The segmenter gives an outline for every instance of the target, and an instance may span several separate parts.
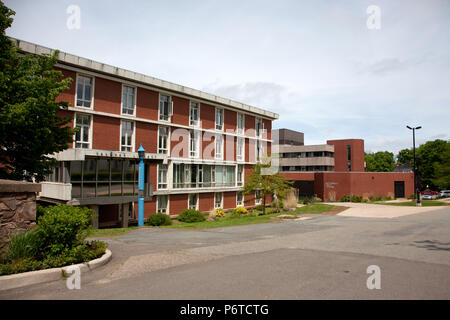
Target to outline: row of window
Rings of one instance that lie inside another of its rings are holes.
[[[77,76],[76,105],[78,107],[93,108],[94,77],[79,75]],[[136,95],[137,87],[122,85],[122,103],[121,110],[122,114],[134,116],[136,107]],[[162,94],[159,95],[158,119],[162,121],[170,122],[173,114],[173,102],[171,96]],[[190,101],[189,120],[190,126],[196,127],[200,127],[200,102]],[[215,112],[215,130],[224,131],[224,109],[216,107]],[[241,113],[237,113],[237,118],[236,131],[238,135],[244,135],[245,119],[245,115]],[[264,125],[261,118],[256,118],[255,125],[256,136],[261,138],[264,129]]]
[[[302,158],[321,157],[334,157],[334,153],[333,152],[323,151],[317,151],[313,152],[289,152],[281,153],[281,158]]]
[[[157,198],[157,213],[162,213],[169,214],[169,195],[158,195]],[[199,194],[195,193],[188,194],[188,208],[190,209],[199,210]],[[223,193],[219,192],[214,194],[214,208],[216,209],[223,208]],[[236,192],[236,206],[244,206],[244,197],[242,192]],[[261,205],[261,199],[260,195],[256,194],[255,197],[255,205]]]
[[[281,169],[281,171],[285,172],[290,171],[312,172],[317,171],[334,171],[334,167],[332,166],[282,166]]]
[[[229,187],[242,186],[244,181],[244,169],[243,165],[233,166],[211,165],[174,163],[172,166],[172,188],[176,189],[183,188],[199,188],[222,187]],[[168,189],[168,165],[160,164],[158,165],[157,188],[159,190]]]
[[[92,134],[91,130],[92,124],[92,115],[76,113],[75,120],[75,126],[79,129],[75,135],[74,148],[91,148],[92,142]],[[121,129],[120,150],[125,151],[134,152],[135,140],[135,124],[133,121],[123,120],[121,122]],[[159,154],[168,154],[169,150],[170,134],[170,128],[167,126],[158,126],[158,144],[157,149]],[[196,158],[200,157],[201,135],[201,131],[190,130],[189,135],[189,157]],[[214,139],[214,145],[215,159],[220,159],[221,161],[224,157],[224,136],[217,134]],[[237,161],[245,161],[245,137],[237,137],[236,150]],[[264,150],[261,140],[256,140],[256,157],[257,159],[262,157]]]

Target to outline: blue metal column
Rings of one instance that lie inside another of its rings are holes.
[[[144,224],[144,185],[145,165],[143,159],[144,159],[145,151],[141,144],[138,150],[138,154],[140,159],[139,166],[139,175],[138,196],[138,226],[143,226]]]

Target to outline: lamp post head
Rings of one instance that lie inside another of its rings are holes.
[[[407,125],[406,128],[407,126],[407,128],[412,130],[412,128],[411,127]]]
[[[144,149],[141,144],[140,146],[137,152],[138,152],[138,155],[141,160],[145,159],[144,158],[145,153],[145,149]]]
[[[414,129],[418,129],[416,130],[423,128],[420,126],[419,126]]]

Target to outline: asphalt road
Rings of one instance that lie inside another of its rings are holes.
[[[450,299],[450,207],[438,210],[392,218],[371,218],[313,215],[311,220],[277,222],[273,223],[196,231],[167,229],[139,229],[120,237],[106,239],[114,255],[110,263],[96,270],[81,274],[81,290],[68,290],[64,280],[7,291],[0,291],[0,299]],[[381,289],[368,289],[366,283],[369,276],[366,269],[371,265],[379,266],[381,273]]]

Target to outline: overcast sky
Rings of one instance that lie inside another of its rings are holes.
[[[215,94],[278,113],[281,117],[273,123],[275,128],[287,128],[305,132],[305,144],[323,144],[328,139],[364,138],[366,151],[397,151],[412,145],[412,133],[404,126],[423,126],[416,134],[417,144],[436,139],[450,139],[450,0],[398,1],[363,0],[345,1],[273,1],[221,0],[147,1],[79,1],[5,0],[5,4],[16,12],[13,25],[6,33],[10,36]],[[80,29],[69,29],[67,8],[71,5],[80,6]],[[380,7],[380,29],[367,28],[367,20],[373,18],[373,12],[367,13],[369,4]]]

